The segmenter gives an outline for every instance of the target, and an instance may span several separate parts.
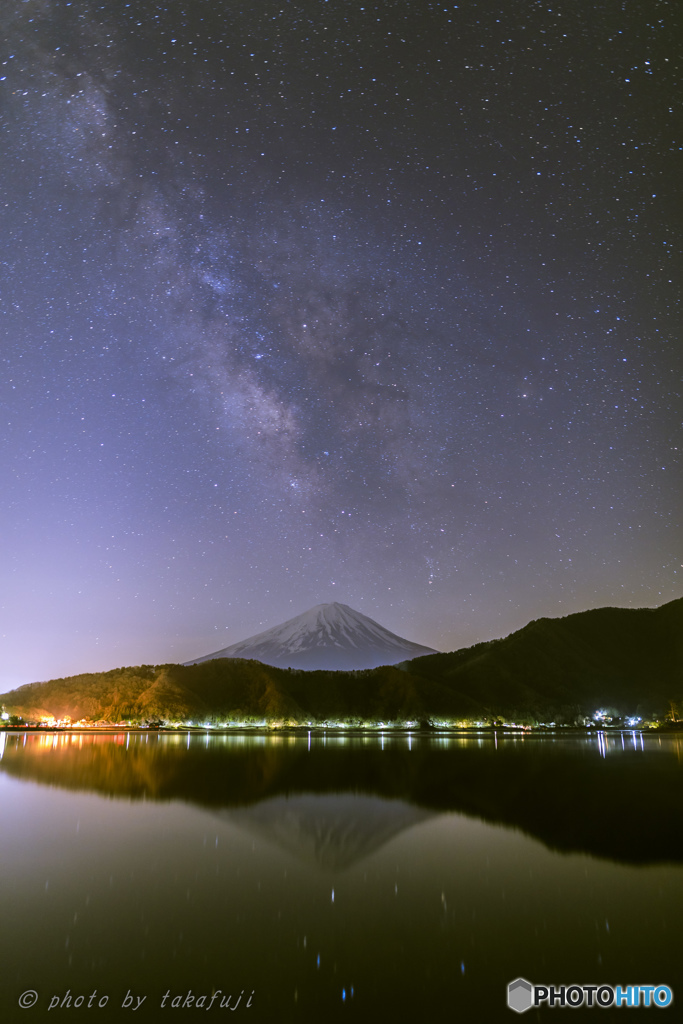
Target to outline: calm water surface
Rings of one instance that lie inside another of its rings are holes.
[[[679,738],[618,734],[592,736],[341,737],[268,735],[30,734],[0,734],[1,877],[3,921],[0,1020],[14,1022],[143,1020],[353,1021],[520,1020],[505,1005],[507,983],[521,975],[536,984],[669,984],[676,1000],[662,1019],[677,1020],[683,1001],[680,930],[683,913],[683,744]],[[624,1010],[527,1012],[525,1021],[594,1015],[600,1021],[623,1018]],[[17,1000],[29,989],[39,996],[35,1005],[21,1010]]]

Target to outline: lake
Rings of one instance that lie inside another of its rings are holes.
[[[288,734],[30,733],[0,733],[0,851],[3,921],[0,1020],[25,1021],[227,1019],[252,1021],[517,1020],[506,1004],[508,983],[521,976],[535,985],[668,985],[675,995],[664,1019],[674,1019],[683,994],[680,932],[683,910],[683,743],[678,736],[634,733],[564,734]],[[574,1012],[604,1021],[624,1018],[615,1007]],[[563,1019],[560,1007],[529,1010],[526,1020]]]

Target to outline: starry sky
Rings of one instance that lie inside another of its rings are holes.
[[[681,345],[681,7],[677,0],[472,0],[454,5],[426,0],[171,0],[22,0],[3,0],[0,72],[1,305],[0,328],[0,681],[3,689],[30,681],[130,664],[184,661],[228,645],[325,601],[342,601],[415,641],[446,651],[508,633],[532,619],[606,605],[655,606],[682,595]]]

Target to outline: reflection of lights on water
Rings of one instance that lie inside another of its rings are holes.
[[[6,739],[6,735],[3,731],[0,735],[0,758],[2,758],[4,753]]]

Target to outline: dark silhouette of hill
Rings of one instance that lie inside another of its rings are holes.
[[[671,701],[678,702],[683,695],[683,598],[656,609],[599,608],[556,619],[541,618],[507,637],[448,654],[423,657],[406,665],[407,670],[467,695],[485,709],[488,716],[547,719],[549,714],[564,720],[605,707],[621,713],[664,716]]]
[[[73,720],[151,722],[272,723],[298,725],[331,722],[358,724],[365,722],[457,722],[506,720],[527,723],[555,721],[568,724],[601,708],[614,709],[614,714],[662,719],[683,704],[683,598],[656,609],[599,608],[556,619],[541,618],[509,636],[447,654],[431,654],[397,665],[352,672],[287,670],[241,659],[216,659],[192,665],[141,666],[29,684],[0,696],[8,712],[38,721],[46,714]]]
[[[360,672],[290,671],[238,659],[218,659],[190,666],[171,665],[116,669],[105,673],[83,675],[25,685],[0,697],[9,712],[34,721],[47,714],[59,719],[69,716],[73,720],[151,722],[223,722],[304,724],[334,720],[355,723],[422,719],[431,714],[453,717],[466,710],[475,715],[479,711],[477,703],[454,696],[448,687],[389,666]]]

